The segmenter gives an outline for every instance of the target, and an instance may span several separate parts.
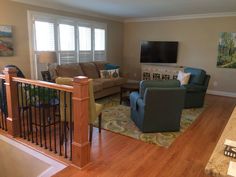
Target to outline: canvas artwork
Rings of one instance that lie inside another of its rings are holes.
[[[0,56],[13,56],[13,51],[14,53],[13,46],[12,29],[12,27],[10,26],[0,26]]]
[[[222,32],[221,34],[220,32],[220,37],[218,45],[218,51],[217,66],[223,68],[236,68],[236,33],[226,32]]]

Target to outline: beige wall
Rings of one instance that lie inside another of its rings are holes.
[[[205,69],[211,76],[210,84],[209,88],[215,91],[236,92],[236,69],[222,69],[216,67],[218,38],[219,32],[236,32],[236,17],[229,17],[225,18],[216,18],[198,19],[184,20],[168,21],[146,22],[133,22],[125,23],[124,28],[124,54],[123,66],[132,78],[137,74],[136,78],[140,78],[140,68],[141,66],[139,62],[140,56],[140,42],[143,40],[177,41],[179,41],[178,65],[197,67]],[[212,85],[215,81],[215,86]]]
[[[107,54],[108,61],[113,62],[111,63],[121,64],[121,59],[123,55],[123,23],[118,22],[114,21],[96,18],[84,16],[76,14],[55,10],[49,9],[28,5],[12,2],[9,0],[0,0],[0,25],[12,25],[13,27],[14,42],[15,54],[13,57],[0,57],[0,68],[8,64],[12,64],[16,65],[30,78],[30,66],[29,49],[27,15],[27,10],[31,10],[55,14],[60,15],[80,18],[97,21],[99,22],[103,22],[107,23],[108,34],[107,39],[108,39],[107,44],[108,49]]]

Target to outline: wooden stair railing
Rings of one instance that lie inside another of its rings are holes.
[[[90,159],[90,144],[88,140],[88,118],[89,114],[88,109],[89,98],[88,87],[88,78],[84,76],[75,77],[73,83],[73,87],[71,86],[61,85],[37,80],[33,80],[16,77],[16,72],[15,68],[4,68],[5,82],[6,88],[8,116],[7,118],[8,132],[11,136],[15,137],[19,136],[19,115],[18,111],[17,90],[17,83],[29,84],[35,86],[47,88],[54,89],[61,91],[72,92],[72,99],[73,109],[72,107],[74,121],[73,126],[74,133],[73,137],[72,148],[72,163],[80,168],[84,166],[89,163]]]

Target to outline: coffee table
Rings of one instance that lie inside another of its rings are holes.
[[[130,93],[134,91],[139,91],[139,85],[140,81],[134,80],[127,80],[127,82],[121,86],[120,91],[120,104],[122,104],[122,101],[129,101],[129,96],[126,94],[127,92]]]

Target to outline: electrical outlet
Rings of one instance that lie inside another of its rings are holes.
[[[137,73],[135,73],[133,74],[135,78],[137,77]]]

